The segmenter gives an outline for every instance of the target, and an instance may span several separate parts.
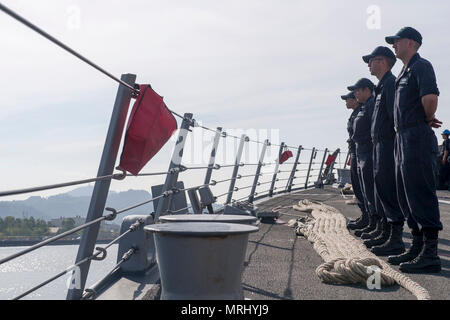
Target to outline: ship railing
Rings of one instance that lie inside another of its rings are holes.
[[[101,222],[113,220],[120,214],[158,200],[153,216],[154,222],[158,222],[160,216],[185,211],[192,208],[192,204],[175,210],[170,210],[174,195],[180,193],[229,182],[228,192],[214,196],[214,202],[226,196],[225,201],[220,205],[225,206],[246,199],[249,204],[256,200],[288,192],[320,186],[323,181],[332,175],[333,162],[327,176],[323,176],[325,160],[330,149],[306,148],[301,145],[296,146],[271,143],[267,138],[264,142],[252,139],[245,135],[235,136],[227,133],[220,127],[213,129],[199,124],[193,117],[193,113],[186,113],[182,116],[171,109],[173,115],[181,119],[179,136],[167,171],[142,173],[137,174],[138,177],[162,175],[166,177],[161,194],[145,201],[119,210],[105,206],[111,180],[121,181],[132,175],[122,170],[114,174],[119,148],[131,100],[139,96],[139,85],[135,83],[136,75],[123,73],[120,80],[30,22],[0,3],[0,9],[65,50],[119,83],[118,89],[97,175],[93,178],[5,191],[0,192],[0,197],[11,196],[95,182],[85,223],[70,230],[47,239],[9,256],[0,259],[0,266],[13,260],[83,230],[75,263],[54,276],[13,298],[20,299],[67,274],[78,278],[78,286],[70,287],[67,294],[67,299],[81,299],[95,296],[95,290],[85,287],[91,261],[101,261],[105,259],[108,249],[132,232],[142,229],[145,224],[144,219],[139,219],[117,237],[103,247],[96,246]],[[195,127],[215,133],[209,162],[207,166],[185,166],[181,164],[186,137]],[[221,138],[226,139],[232,138],[240,141],[234,164],[215,164],[217,146]],[[202,170],[206,170],[203,183],[192,187],[184,188],[176,188],[179,174],[189,170]],[[262,148],[258,163],[247,163],[241,162],[243,148],[245,143],[254,143],[261,144]],[[122,255],[108,276],[112,273],[137,252],[138,248],[132,247]],[[297,149],[295,160],[291,162],[279,163],[280,156],[286,148]],[[229,179],[211,180],[213,172],[226,168],[234,168]],[[278,147],[278,153],[275,158],[265,162],[267,147]],[[239,167],[257,167],[254,174],[238,175]],[[236,181],[253,177],[253,184],[236,187]],[[246,197],[233,198],[234,193],[250,189]],[[261,172],[262,166],[275,165],[273,173]],[[303,150],[310,153],[305,160],[299,161]],[[272,177],[267,180],[259,182],[259,178],[268,175]],[[269,184],[271,188],[260,191],[261,187]],[[323,153],[322,159],[316,158],[319,152]],[[283,170],[287,165],[293,165],[290,169]],[[289,177],[281,176],[289,172]]]
[[[321,175],[324,161],[329,149],[322,150],[314,148],[308,150],[312,151],[308,162],[284,162],[282,166],[292,165],[292,169],[282,170],[277,166],[270,180],[264,181],[258,181],[259,177],[266,176],[271,174],[260,172],[261,167],[272,164],[279,164],[277,159],[268,162],[250,163],[243,163],[237,158],[235,164],[215,164],[214,159],[218,145],[218,141],[212,146],[210,163],[208,166],[187,167],[183,165],[173,166],[174,161],[181,163],[180,155],[185,145],[175,147],[169,170],[164,172],[158,172],[138,173],[138,177],[161,175],[166,175],[166,182],[161,194],[146,201],[118,210],[109,207],[103,208],[109,213],[93,219],[89,219],[82,225],[45,240],[0,260],[0,265],[81,231],[98,225],[103,221],[112,221],[120,214],[139,207],[159,199],[167,199],[166,203],[157,207],[154,214],[156,222],[160,214],[173,214],[190,209],[192,205],[175,210],[169,210],[171,202],[171,197],[175,194],[205,187],[212,187],[223,183],[230,182],[229,191],[215,196],[215,200],[227,195],[227,201],[221,204],[222,206],[240,201],[245,199],[251,203],[255,200],[271,196],[281,193],[294,191],[307,188],[314,187],[314,183],[308,185],[308,179],[313,177],[312,171],[318,170],[317,180]],[[104,247],[95,247],[95,251],[81,259],[77,259],[76,263],[56,275],[26,291],[12,299],[20,299],[61,277],[67,274],[74,273],[75,268],[79,268],[91,261],[100,261],[106,259],[107,249],[129,233],[134,231],[143,226],[143,220],[132,226],[129,230],[117,237]],[[98,177],[49,185],[0,192],[0,197],[23,194],[95,182],[96,185],[114,179],[120,181],[131,175],[122,170],[121,172],[107,175],[99,175]],[[178,178],[178,174],[190,170],[202,170],[206,170],[205,177],[206,183],[186,188],[175,188]],[[231,167],[235,169],[230,178],[219,180],[211,180],[212,172]],[[256,166],[255,174],[239,175],[237,169],[246,166]],[[120,260],[113,270],[119,268],[122,263],[130,258],[135,252],[135,248],[131,248]],[[254,180],[252,184],[243,186],[235,186],[235,181],[252,177]],[[252,190],[248,195],[236,199],[231,197],[234,193],[251,188]],[[319,170],[313,168],[318,162],[313,161],[320,150],[324,153]],[[270,141],[263,142],[221,134],[220,137],[229,137],[239,139],[246,142],[264,143],[269,147]],[[288,190],[294,186],[297,179],[304,179],[305,183],[298,188]],[[92,296],[92,290],[86,289],[79,298]],[[91,199],[91,203],[95,202],[95,197],[100,198],[100,192],[94,192]],[[271,188],[261,191],[256,189],[267,184],[271,184]],[[295,176],[295,172],[308,171],[308,175]],[[297,160],[301,151],[308,148],[298,147]],[[290,173],[289,177],[285,178],[278,176],[284,173]],[[96,243],[98,236],[98,232],[92,241],[92,245]],[[277,145],[281,150],[285,147],[284,143]],[[287,181],[286,185],[276,184],[282,181]],[[83,240],[82,240],[79,252],[82,250]],[[86,238],[86,233],[83,233],[82,239]],[[264,159],[265,154],[261,154],[261,159]],[[104,167],[103,160],[99,167]],[[109,149],[105,144],[105,150]],[[300,168],[302,164],[306,168]],[[103,209],[97,211],[103,213]]]

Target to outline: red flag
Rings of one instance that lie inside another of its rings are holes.
[[[348,158],[347,165],[350,166],[351,166],[351,157],[349,156]]]
[[[328,157],[325,163],[326,163],[326,166],[330,166],[336,158],[336,157],[332,155],[328,155]]]
[[[280,159],[279,163],[281,164],[287,160],[294,155],[292,153],[290,150],[286,150],[288,151],[283,152],[280,158]]]
[[[144,167],[147,163],[163,146],[169,139],[177,127],[176,121],[172,114],[168,109],[163,101],[163,97],[159,96],[149,85],[140,85],[140,91],[139,96],[134,104],[128,121],[124,144],[119,167],[135,175]]]

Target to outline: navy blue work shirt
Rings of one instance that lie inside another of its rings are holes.
[[[445,141],[444,139],[443,148],[443,154],[446,150],[447,151],[449,152],[449,156],[450,156],[450,139],[446,139]]]
[[[354,120],[359,112],[361,108],[362,105],[361,104],[353,110],[347,123],[347,130],[349,134],[349,139],[347,140],[349,147],[349,152],[353,155],[356,151],[355,143],[352,139],[353,133],[353,126]]]
[[[354,121],[353,126],[353,132],[352,139],[357,145],[357,149],[361,152],[365,152],[372,151],[371,126],[372,118],[375,102],[374,98],[372,95],[362,106]]]
[[[371,135],[373,142],[381,140],[389,139],[393,140],[395,136],[394,125],[394,110],[395,88],[395,77],[390,70],[388,71],[379,82],[375,89],[375,104],[372,118]]]
[[[394,124],[396,129],[399,130],[417,125],[423,124],[426,120],[425,112],[422,103],[421,98],[428,94],[434,94],[439,95],[439,91],[437,87],[434,70],[430,62],[422,58],[417,52],[402,70],[395,82],[395,90],[396,88],[394,107]]]

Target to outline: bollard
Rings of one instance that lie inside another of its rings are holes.
[[[249,224],[253,224],[257,222],[257,218],[252,216],[236,215],[219,214],[197,215],[193,215],[185,214],[183,215],[168,215],[160,217],[160,222],[209,222],[232,223]]]
[[[154,235],[146,233],[143,229],[142,225],[141,227],[121,238],[119,242],[117,261],[121,260],[123,256],[129,249],[133,248],[137,249],[136,253],[131,256],[130,259],[122,263],[120,267],[123,272],[142,272],[144,271],[155,262],[156,257],[153,236]],[[140,219],[144,220],[144,225],[148,225],[153,223],[153,218],[149,215],[130,215],[125,217],[122,222],[120,234],[122,234],[127,231],[130,227]]]
[[[246,252],[249,234],[258,231],[258,227],[249,225],[230,223],[180,222],[178,223],[166,223],[150,225],[145,227],[146,232],[154,233],[157,259],[161,281],[161,300],[243,300],[242,279],[243,268]]]

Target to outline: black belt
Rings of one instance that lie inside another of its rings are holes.
[[[408,123],[404,125],[398,126],[394,125],[394,131],[397,132],[413,127],[421,125],[427,123],[423,120],[416,120],[416,121]]]

